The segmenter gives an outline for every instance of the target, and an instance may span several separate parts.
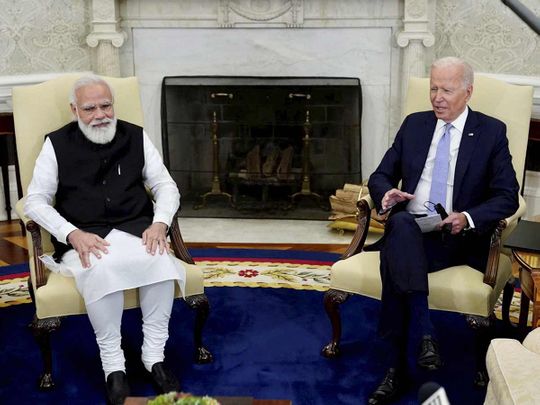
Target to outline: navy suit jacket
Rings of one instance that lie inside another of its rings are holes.
[[[476,232],[480,234],[491,232],[499,221],[515,213],[519,205],[518,198],[519,187],[513,167],[506,136],[506,126],[503,122],[470,109],[465,125],[458,153],[454,179],[453,208],[455,212],[467,211],[473,220]],[[397,187],[402,180],[401,190],[413,194],[421,176],[435,129],[437,118],[432,110],[410,114],[404,121],[391,147],[386,153],[377,169],[370,177],[368,184],[369,192],[379,210],[383,196],[389,189]],[[407,202],[403,202],[394,207],[393,212],[403,210]]]

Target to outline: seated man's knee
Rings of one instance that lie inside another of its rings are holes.
[[[413,215],[406,211],[402,211],[390,216],[385,225],[385,228],[401,227],[405,226],[408,227],[412,226],[416,226],[415,219]]]

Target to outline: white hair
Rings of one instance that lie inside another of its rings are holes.
[[[83,87],[90,85],[102,85],[106,86],[109,90],[113,99],[114,101],[114,91],[107,81],[99,76],[91,74],[91,75],[82,76],[75,82],[72,88],[70,95],[70,104],[75,105],[77,100],[76,94],[77,90]]]
[[[464,60],[460,58],[452,56],[447,56],[434,61],[431,66],[431,70],[435,68],[439,68],[453,66],[458,66],[463,69],[463,73],[462,77],[464,89],[473,85],[474,81],[474,71],[470,64]]]

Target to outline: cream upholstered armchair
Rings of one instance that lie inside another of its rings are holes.
[[[61,317],[86,313],[84,302],[75,285],[74,279],[52,272],[38,259],[41,254],[53,252],[50,235],[35,222],[25,217],[23,212],[24,196],[16,205],[16,212],[26,225],[30,267],[29,290],[36,310],[34,318],[30,326],[41,351],[44,369],[39,381],[40,388],[45,389],[53,387],[50,333],[59,328]],[[18,87],[13,89],[13,105],[21,179],[25,195],[31,179],[35,162],[44,142],[44,135],[72,121],[72,114],[69,107],[69,97],[72,86],[80,74],[69,74],[32,86]],[[171,245],[177,257],[184,262],[187,275],[185,297],[186,303],[196,311],[194,337],[196,361],[200,363],[212,361],[212,355],[202,344],[202,330],[209,313],[209,303],[204,291],[202,270],[195,265],[182,239],[176,218],[171,225],[170,236]],[[137,79],[131,78],[105,78],[115,91],[114,107],[116,117],[143,126],[143,116]],[[125,309],[139,307],[138,291],[134,289],[125,292]],[[175,295],[179,296],[178,287]]]
[[[490,336],[489,332],[495,304],[511,275],[511,261],[509,253],[502,249],[503,240],[516,225],[518,220],[525,212],[525,202],[520,195],[520,205],[516,213],[511,217],[500,221],[492,237],[487,267],[484,274],[466,265],[452,267],[429,274],[429,305],[431,309],[455,312],[465,314],[469,325],[479,332],[477,359],[478,371],[475,383],[484,386],[487,382],[487,374],[485,370],[485,355]],[[331,342],[323,348],[323,356],[334,357],[339,354],[339,347],[341,336],[341,322],[338,308],[352,293],[380,299],[382,288],[379,269],[379,252],[367,252],[362,250],[366,239],[371,210],[374,206],[372,199],[368,195],[358,201],[359,225],[350,245],[340,260],[332,266],[330,286],[324,297],[324,306],[331,321],[333,332]],[[495,117],[506,123],[509,146],[520,187],[523,180],[525,159],[532,104],[532,87],[511,85],[496,79],[483,76],[476,76],[470,105],[473,109]],[[404,116],[416,111],[431,110],[429,98],[429,79],[410,78],[404,111]]]

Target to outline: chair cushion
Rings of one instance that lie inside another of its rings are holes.
[[[428,279],[430,291],[429,296],[429,302],[430,308],[474,315],[488,316],[494,307],[495,302],[511,272],[511,267],[509,259],[503,255],[499,261],[499,281],[495,289],[484,283],[482,273],[468,266],[455,266],[429,274]],[[381,283],[379,267],[379,252],[363,252],[347,259],[338,261],[332,266],[330,288],[379,299],[381,295]]]
[[[530,351],[519,343],[519,341],[512,339],[493,339],[490,344],[486,357],[486,364],[490,380],[488,388],[488,392],[485,403],[506,405],[515,404],[533,404],[540,403],[540,391],[538,388],[537,376],[540,375],[540,355]]]
[[[56,273],[50,272],[46,284],[35,290],[36,310],[37,317],[41,319],[55,316],[66,316],[87,313],[84,302],[76,287],[74,278],[66,277]],[[203,274],[202,269],[198,266],[182,262],[186,270],[186,289],[185,293],[186,297],[204,293]],[[125,298],[124,309],[134,308],[139,306],[138,289],[125,290]],[[180,291],[176,283],[176,289],[175,296],[180,297]],[[29,260],[32,267],[33,265],[33,260]]]

